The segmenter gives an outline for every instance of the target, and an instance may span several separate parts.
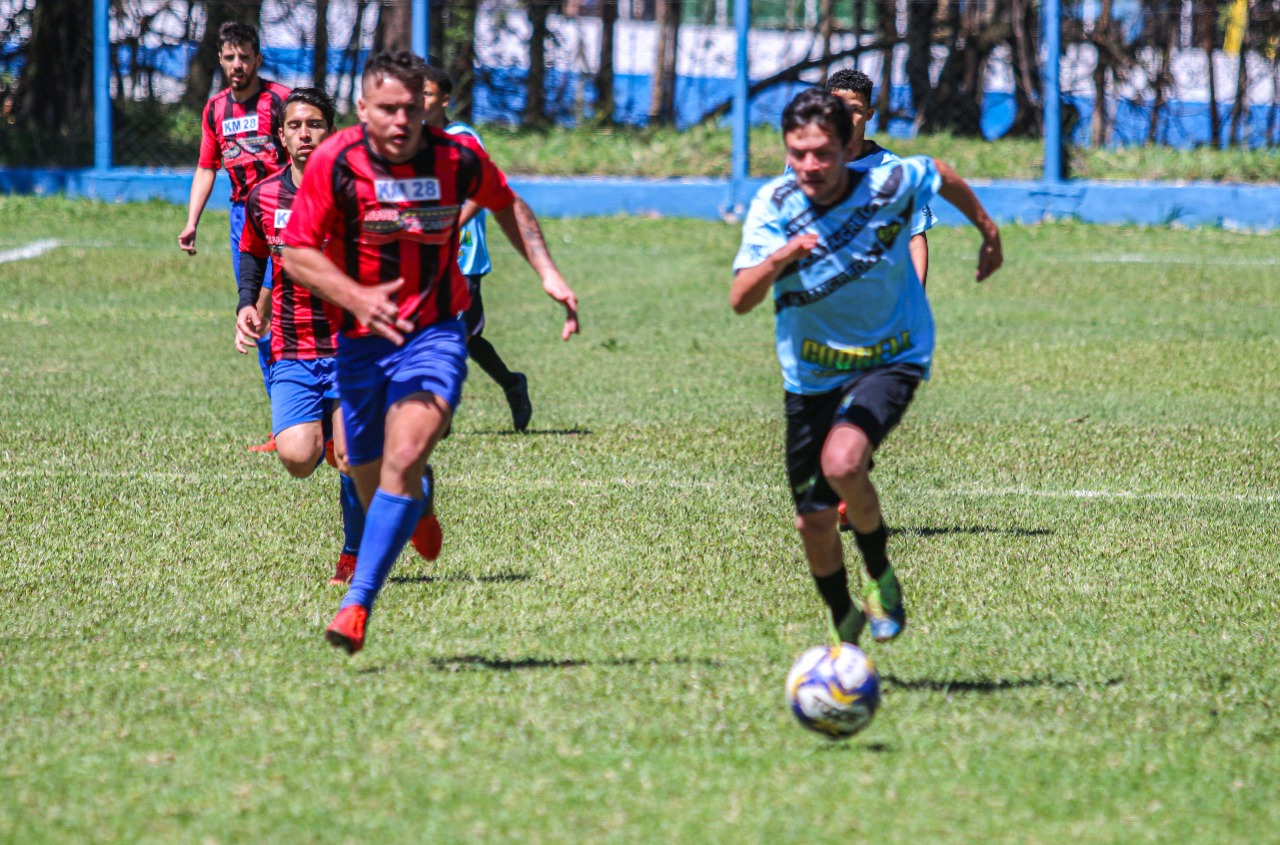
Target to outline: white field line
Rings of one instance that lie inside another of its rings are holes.
[[[57,239],[47,239],[33,242],[18,248],[0,252],[0,264],[16,261],[28,260],[37,257],[62,245]]]
[[[1280,494],[1157,492],[1085,489],[1047,490],[1024,487],[887,488],[885,492],[905,496],[987,498],[1025,498],[1216,503],[1270,504],[1280,502]],[[41,469],[0,469],[0,481],[52,477],[131,479],[157,483],[218,484],[234,483],[250,484],[285,480],[282,469],[280,479],[266,478],[254,472],[238,473],[188,473],[172,471],[146,471],[138,472],[49,467]],[[537,479],[516,483],[519,487],[539,489],[567,489],[650,488],[696,490],[717,490],[735,484],[729,480],[706,481],[690,480],[635,479],[618,477],[610,479],[573,479],[569,480]],[[462,477],[441,480],[442,485],[473,489],[494,487],[491,478]],[[763,489],[773,489],[773,485],[751,485]]]

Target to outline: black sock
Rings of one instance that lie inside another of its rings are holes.
[[[842,566],[837,572],[826,576],[813,576],[818,590],[824,601],[830,608],[835,624],[839,625],[853,605],[848,588],[847,570]]]
[[[467,345],[469,355],[480,367],[487,374],[505,390],[511,387],[514,383],[513,375],[490,342],[481,336],[470,338]]]
[[[855,530],[855,541],[864,560],[867,572],[872,579],[877,579],[884,574],[890,564],[886,550],[888,533],[883,521],[872,533],[864,534]]]

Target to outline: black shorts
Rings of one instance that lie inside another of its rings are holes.
[[[867,436],[873,448],[877,448],[902,418],[925,372],[921,367],[909,364],[893,364],[871,369],[852,377],[842,388],[822,394],[806,395],[787,392],[785,396],[787,423],[786,456],[787,473],[797,513],[811,513],[837,506],[840,497],[830,486],[821,470],[821,453],[830,430],[838,423],[848,423],[862,430]]]
[[[481,291],[481,281],[484,275],[465,275],[471,298],[471,305],[463,314],[466,331],[468,339],[480,336],[485,326],[485,317]]]

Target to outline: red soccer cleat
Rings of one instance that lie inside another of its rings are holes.
[[[336,586],[348,584],[352,578],[354,573],[357,560],[356,556],[345,553],[341,553],[336,566],[335,573],[329,582],[330,586]]]
[[[254,452],[265,453],[273,452],[277,451],[277,444],[273,433],[264,443],[247,447],[248,451]]]
[[[331,467],[337,469],[338,467],[335,450],[334,441],[331,439],[325,442],[324,459]]]
[[[847,515],[847,505],[843,500],[838,503],[838,526],[840,531],[844,532],[848,532],[853,530],[852,526]]]
[[[422,516],[417,524],[411,538],[411,542],[417,552],[427,561],[435,561],[441,553],[443,540],[442,530],[438,518],[433,514]]]
[[[362,606],[353,604],[341,609],[325,631],[325,638],[333,646],[344,650],[352,656],[363,648],[368,611]]]

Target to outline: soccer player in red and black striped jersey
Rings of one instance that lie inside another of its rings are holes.
[[[446,432],[459,400],[466,371],[467,339],[463,314],[470,303],[468,289],[457,262],[460,210],[468,198],[492,212],[509,240],[540,276],[544,291],[566,308],[562,337],[565,341],[578,331],[577,298],[553,262],[534,213],[510,190],[505,177],[474,140],[423,126],[424,63],[410,53],[377,53],[364,67],[358,111],[362,124],[333,134],[313,155],[284,236],[284,260],[291,275],[343,310],[337,362],[349,460],[366,509],[366,525],[353,582],[325,636],[330,643],[353,654],[363,646],[367,616],[396,558],[414,530],[423,506],[422,471],[432,449]]]
[[[258,72],[262,62],[257,29],[247,24],[229,21],[220,28],[218,38],[219,60],[228,87],[216,95],[207,103],[202,116],[202,137],[198,163],[191,186],[186,225],[179,237],[179,247],[191,255],[196,254],[197,227],[214,185],[217,170],[225,165],[231,184],[230,241],[234,272],[238,284],[239,272],[240,241],[245,219],[245,200],[255,184],[282,168],[285,162],[284,151],[278,139],[279,109],[290,89],[278,83],[261,79]],[[268,395],[270,391],[269,371],[269,349],[265,338],[259,345],[259,361]],[[261,315],[267,314],[266,296],[258,303]]]
[[[334,464],[341,474],[340,501],[346,539],[331,583],[345,584],[353,574],[365,518],[353,481],[349,476],[337,394],[335,359],[338,332],[325,311],[325,304],[286,274],[279,257],[283,233],[308,160],[315,149],[333,130],[335,111],[332,100],[317,88],[298,88],[288,95],[282,106],[279,136],[290,165],[259,182],[247,194],[239,264],[239,295],[235,345],[242,354],[248,354],[248,344],[268,337],[271,383],[272,433],[277,445],[277,455],[290,474],[297,478],[309,478],[326,453],[326,442],[332,437]],[[269,266],[272,274],[270,333],[266,335],[257,304]]]

